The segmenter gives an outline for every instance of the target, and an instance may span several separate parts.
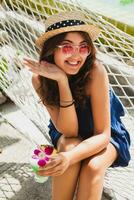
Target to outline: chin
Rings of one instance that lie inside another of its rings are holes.
[[[80,71],[81,67],[81,66],[76,67],[78,68],[67,69],[66,67],[65,73],[68,75],[75,75]]]
[[[65,72],[67,75],[76,75],[79,71],[80,69],[76,70],[69,70]]]

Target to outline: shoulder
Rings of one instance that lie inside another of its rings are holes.
[[[107,72],[103,64],[100,62],[96,60],[96,61],[91,72],[90,77],[91,75],[91,80],[95,80],[97,78],[104,78],[102,77],[107,76]]]
[[[102,89],[100,88],[104,86],[102,85],[109,85],[108,75],[106,70],[104,66],[101,62],[97,61],[96,61],[89,75],[89,79],[90,81],[88,83],[87,87],[88,95],[91,95],[92,92],[95,92],[95,90],[99,91],[99,89]]]

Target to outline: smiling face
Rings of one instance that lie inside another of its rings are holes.
[[[73,75],[77,74],[85,62],[88,55],[87,53],[86,55],[86,49],[87,51],[89,47],[87,43],[83,37],[79,32],[70,32],[68,33],[67,33],[64,39],[57,47],[54,51],[54,60],[56,65],[60,68],[68,75]],[[69,45],[72,45],[74,49],[71,51]],[[68,49],[67,46],[63,49],[63,45],[68,45]],[[68,50],[70,51],[72,52],[68,54]]]

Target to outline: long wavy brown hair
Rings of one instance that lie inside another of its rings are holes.
[[[90,54],[87,58],[84,64],[81,68],[77,74],[69,76],[68,78],[69,82],[70,90],[71,88],[72,95],[75,100],[75,105],[78,106],[79,104],[83,105],[85,104],[86,90],[86,85],[90,78],[89,74],[95,63],[95,59],[96,59],[95,55],[96,51],[92,41],[89,36],[86,32],[79,31],[79,32],[86,42],[90,45],[91,49],[91,53]],[[42,76],[39,76],[40,82],[41,82],[41,86],[38,90],[39,94],[40,92],[41,99],[45,105],[59,106],[59,100],[60,102],[59,95],[59,90],[58,85],[56,81]],[[39,61],[46,61],[55,64],[54,59],[53,52],[57,45],[59,45],[64,39],[67,33],[64,33],[57,35],[49,39],[45,42],[41,51]]]

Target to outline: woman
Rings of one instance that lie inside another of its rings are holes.
[[[38,174],[42,176],[52,176],[52,200],[72,200],[74,196],[76,185],[78,184],[76,200],[100,200],[102,194],[104,178],[106,170],[109,166],[127,166],[130,159],[129,149],[130,141],[129,134],[120,119],[124,114],[124,110],[122,105],[118,98],[109,87],[108,76],[104,67],[96,58],[96,51],[92,41],[96,40],[100,32],[99,28],[93,25],[86,25],[84,21],[85,19],[81,12],[66,12],[57,14],[52,16],[47,19],[45,24],[46,28],[46,32],[36,40],[37,47],[41,49],[40,58],[39,62],[35,60],[25,59],[25,65],[34,73],[33,78],[33,85],[43,103],[46,107],[51,117],[49,128],[49,133],[53,144],[59,153],[56,157],[51,158],[51,160]]]

